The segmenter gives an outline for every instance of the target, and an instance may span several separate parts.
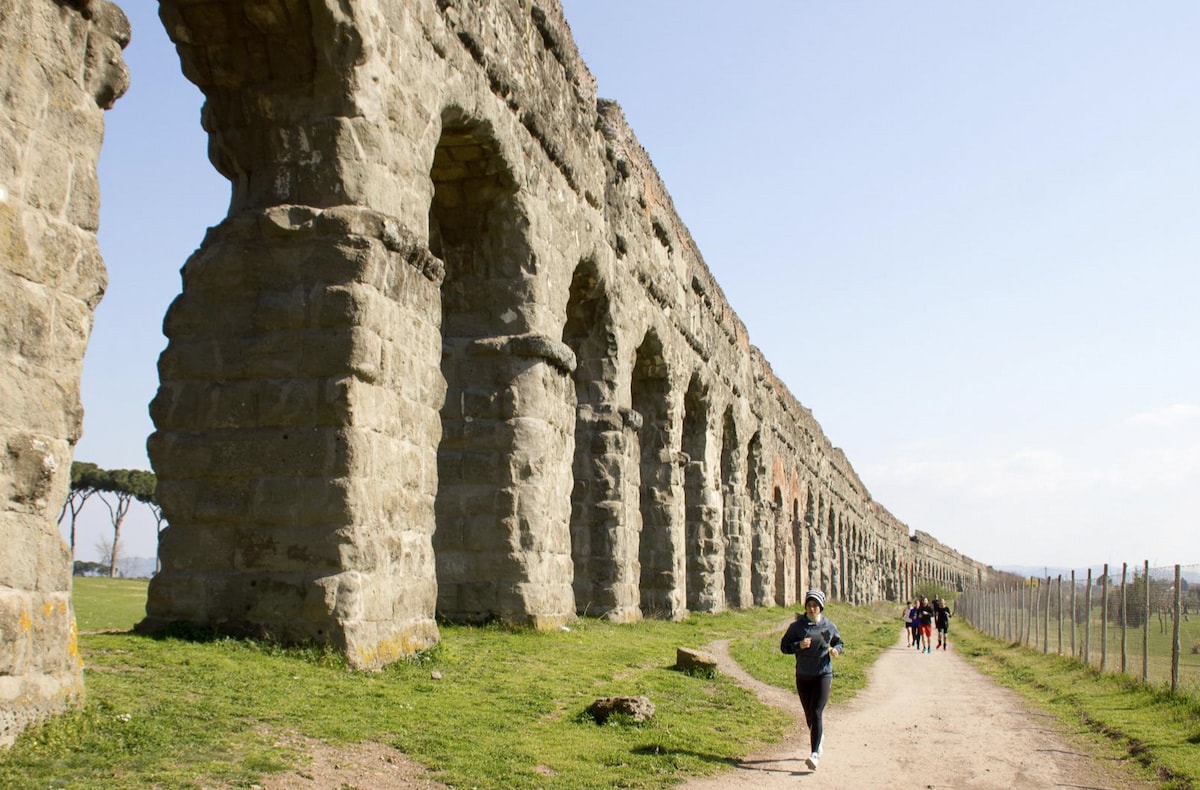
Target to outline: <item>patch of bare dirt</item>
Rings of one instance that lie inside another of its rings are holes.
[[[306,755],[302,765],[289,771],[269,775],[252,787],[258,790],[446,790],[446,785],[429,778],[427,769],[392,747],[371,742],[335,747],[317,740],[294,736],[286,739],[286,745]]]

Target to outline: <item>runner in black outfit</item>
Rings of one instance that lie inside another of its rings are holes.
[[[805,761],[809,769],[815,771],[822,753],[823,729],[823,712],[829,698],[833,673],[831,659],[843,653],[843,641],[835,624],[823,616],[825,596],[821,589],[807,591],[804,602],[805,614],[799,614],[782,637],[780,646],[782,653],[796,655],[795,674],[797,691],[803,708],[810,733],[811,754]]]
[[[936,597],[933,603],[935,619],[935,625],[938,636],[937,648],[946,651],[948,644],[948,636],[949,620],[953,616],[946,601],[940,597]]]

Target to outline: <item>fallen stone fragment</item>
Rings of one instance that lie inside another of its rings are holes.
[[[646,696],[615,696],[598,699],[589,707],[588,711],[598,724],[604,724],[610,716],[616,713],[627,715],[636,723],[642,723],[653,717],[655,713],[655,706]]]
[[[717,671],[717,660],[714,656],[701,651],[681,647],[677,648],[676,665],[677,669],[691,673],[715,675]]]

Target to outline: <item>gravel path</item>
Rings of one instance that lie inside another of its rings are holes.
[[[797,717],[797,729],[767,752],[748,756],[734,769],[716,778],[690,781],[681,786],[687,790],[799,788],[920,788],[942,790],[1045,790],[1049,788],[1080,788],[1090,790],[1150,790],[1153,786],[1137,780],[1124,765],[1096,757],[1065,741],[1047,715],[1029,711],[1019,696],[984,676],[953,650],[924,654],[905,646],[902,634],[896,645],[886,650],[870,671],[868,687],[849,702],[826,708],[824,753],[817,772],[807,770],[808,736],[797,696],[751,679],[729,656],[727,639],[709,646],[722,670],[756,693],[766,703],[791,711]]]

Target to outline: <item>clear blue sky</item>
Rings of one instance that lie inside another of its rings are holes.
[[[1200,563],[1200,46],[1200,3],[1189,0],[994,3],[783,0],[732,5],[725,0],[566,0],[566,16],[603,97],[617,100],[656,166],[716,278],[774,369],[848,457],[873,495],[903,521],[990,565],[1081,567],[1105,562]],[[229,188],[207,163],[198,92],[184,78],[150,2],[125,3],[135,33],[126,54],[134,79],[129,93],[109,112],[101,170],[101,246],[110,274],[84,372],[85,433],[76,457],[110,467],[146,467],[147,405],[154,394],[163,312],[180,287],[178,268],[225,211]],[[152,554],[151,526],[130,551]]]

